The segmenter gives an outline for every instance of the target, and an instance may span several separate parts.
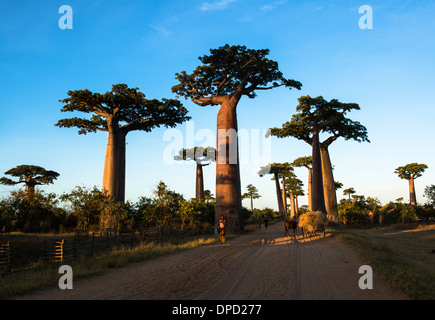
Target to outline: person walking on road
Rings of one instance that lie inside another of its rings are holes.
[[[220,240],[223,245],[226,241],[225,237],[226,233],[226,228],[227,224],[224,215],[221,215],[221,216],[218,222],[218,228]]]
[[[267,229],[268,227],[268,219],[267,214],[264,219],[265,228]]]

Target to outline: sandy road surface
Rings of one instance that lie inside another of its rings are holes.
[[[309,241],[297,240],[284,236],[283,222],[269,226],[268,230],[262,229],[233,239],[224,244],[213,244],[134,264],[110,272],[104,275],[75,281],[73,290],[47,289],[20,298],[23,299],[77,299],[82,300],[97,299],[192,300],[196,299],[207,300],[231,300],[334,299],[354,300],[363,299],[407,299],[402,294],[394,292],[375,272],[373,282],[374,286],[373,290],[361,290],[358,285],[358,281],[361,276],[358,272],[360,266],[366,264],[349,248],[331,237],[322,238]]]

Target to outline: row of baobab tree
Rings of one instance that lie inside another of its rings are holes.
[[[217,138],[215,151],[216,171],[216,221],[223,213],[227,218],[228,232],[236,232],[243,229],[242,216],[242,199],[237,134],[237,107],[241,99],[245,97],[252,99],[256,97],[258,92],[283,87],[300,90],[302,86],[301,82],[285,78],[278,67],[278,63],[267,58],[269,49],[256,50],[237,45],[226,45],[216,49],[211,49],[210,54],[199,57],[201,64],[189,74],[185,71],[175,74],[178,83],[171,88],[177,99],[149,99],[137,88],[131,88],[124,84],[113,85],[112,90],[102,94],[92,92],[88,89],[67,91],[69,97],[60,101],[63,105],[61,112],[80,112],[89,116],[60,119],[55,126],[68,128],[77,127],[79,135],[100,131],[108,133],[102,188],[104,192],[120,202],[125,201],[126,135],[134,131],[150,132],[157,127],[174,127],[190,119],[188,111],[177,98],[183,97],[202,107],[220,105],[217,117]],[[299,103],[291,120],[283,124],[282,128],[271,128],[271,135],[279,138],[292,137],[307,142],[312,148],[309,190],[310,210],[327,213],[329,220],[337,221],[337,204],[334,181],[328,147],[339,138],[361,142],[369,142],[366,128],[361,124],[346,117],[349,112],[361,109],[356,103],[342,103],[335,99],[328,101],[321,97],[304,96],[299,98]],[[267,169],[262,168],[260,175],[267,173],[280,174],[287,179],[291,179],[290,170],[272,163]],[[214,160],[208,158],[197,162],[198,199],[204,197],[201,193],[202,169],[206,161]],[[181,150],[178,160],[190,160],[185,150]],[[320,141],[320,134],[328,135],[327,139]],[[232,159],[230,150],[236,150]],[[283,213],[282,202],[278,202]],[[274,177],[278,185],[278,176]]]
[[[266,174],[272,174],[275,181],[279,212],[281,217],[298,217],[298,200],[298,196],[304,196],[303,183],[294,173],[294,167],[306,167],[308,170],[308,211],[312,211],[311,190],[312,163],[311,156],[297,158],[291,163],[274,163],[266,167],[261,168],[259,174],[262,176]],[[59,176],[57,172],[33,165],[20,165],[5,172],[5,174],[19,180],[15,180],[5,177],[0,178],[0,183],[6,185],[12,185],[25,184],[25,199],[32,201],[36,186],[44,185],[53,183]],[[194,160],[196,163],[196,193],[195,200],[203,204],[208,200],[213,199],[210,190],[204,190],[204,183],[202,167],[208,165],[215,160],[215,149],[210,147],[206,148],[200,147],[196,147],[191,149],[182,149],[175,158],[177,160]],[[409,180],[410,205],[417,206],[414,183],[414,180],[422,175],[428,166],[424,164],[412,163],[407,165],[396,168],[395,173],[397,173],[401,179]],[[261,197],[257,188],[253,184],[248,184],[246,188],[246,192],[242,194],[242,199],[246,199],[250,200],[250,212],[254,211],[253,200]],[[432,185],[425,188],[425,196],[428,197],[429,203],[433,207],[435,202],[435,198],[434,194],[435,186]],[[355,200],[362,196],[356,196],[356,191],[352,187],[343,190],[343,195],[348,197],[348,201],[351,202],[351,195]],[[344,186],[339,182],[335,181],[336,190]],[[290,211],[287,213],[287,199],[290,200]],[[399,202],[403,201],[403,197],[395,200]],[[281,179],[282,189],[280,187],[279,179]]]

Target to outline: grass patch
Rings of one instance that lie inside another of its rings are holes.
[[[342,227],[329,229],[333,236],[354,248],[371,266],[377,270],[386,281],[413,299],[420,300],[435,300],[435,254],[431,251],[435,249],[435,226],[399,225],[383,228],[369,229]]]
[[[87,257],[82,257],[77,260],[63,263],[72,266],[73,272],[74,280],[90,276],[104,273],[113,268],[117,268],[125,266],[130,263],[142,261],[184,250],[217,242],[218,238],[214,235],[199,237],[183,241],[178,240],[177,243],[157,243],[153,242],[147,243],[143,243],[131,249],[117,249],[93,258]],[[57,272],[61,264],[45,264],[42,263],[33,265],[32,269],[0,276],[0,299],[6,299],[15,296],[23,295],[37,289],[49,287],[57,286],[61,275]]]

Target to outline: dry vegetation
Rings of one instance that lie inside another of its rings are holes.
[[[413,299],[422,300],[435,300],[435,225],[417,225],[419,224],[406,225],[402,224],[385,227],[368,229],[344,227],[330,230],[335,236],[351,246],[379,272],[385,280],[406,294]]]

